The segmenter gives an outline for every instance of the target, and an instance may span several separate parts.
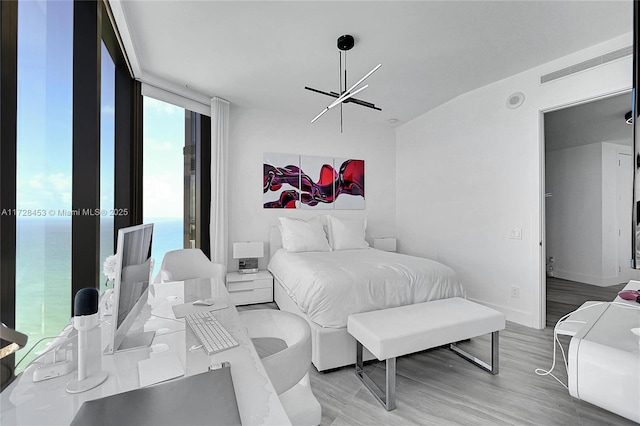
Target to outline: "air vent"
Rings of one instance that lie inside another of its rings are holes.
[[[544,83],[579,72],[631,55],[633,52],[633,47],[631,46],[626,47],[580,63],[553,72],[542,76],[540,80],[542,84]]]

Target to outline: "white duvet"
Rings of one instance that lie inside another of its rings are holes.
[[[451,268],[432,260],[368,248],[364,249],[323,252],[312,252],[292,253],[282,249],[276,252],[269,263],[268,269],[280,283],[285,286],[289,294],[299,307],[309,318],[320,326],[337,328],[346,326],[347,318],[350,314],[453,297],[465,297],[464,288]]]

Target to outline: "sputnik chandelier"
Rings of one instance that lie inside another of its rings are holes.
[[[347,51],[351,49],[355,45],[353,36],[349,35],[342,35],[337,40],[337,45],[340,57],[339,61],[340,69],[339,74],[340,86],[339,93],[334,91],[328,92],[323,91],[309,87],[305,87],[305,89],[328,96],[336,99],[333,102],[319,113],[311,122],[313,123],[328,111],[336,106],[340,105],[340,130],[342,133],[343,127],[343,116],[342,112],[343,104],[351,103],[380,111],[383,110],[372,103],[355,98],[354,96],[368,87],[368,84],[361,86],[363,82],[381,67],[381,63],[376,66],[359,80],[354,84],[347,88]]]

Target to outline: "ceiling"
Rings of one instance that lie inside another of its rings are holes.
[[[383,66],[367,80],[369,87],[356,97],[383,107],[381,112],[351,104],[344,107],[345,119],[386,125],[391,118],[404,123],[463,93],[595,44],[632,31],[632,1],[341,1],[164,1],[120,0],[139,69],[136,77],[142,80],[162,79],[207,95],[225,98],[235,105],[279,111],[311,120],[333,99],[303,89],[308,86],[327,91],[338,91],[339,55],[335,40],[342,34],[352,34],[357,42],[348,53],[349,82],[354,82],[380,62]],[[320,120],[337,120],[337,111],[329,111]]]
[[[625,120],[625,114],[631,110],[632,101],[630,92],[562,109],[545,114],[544,118],[545,140],[545,151],[551,151],[600,142],[613,141],[632,146],[632,126],[627,124]]]

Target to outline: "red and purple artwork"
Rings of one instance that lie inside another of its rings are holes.
[[[286,154],[265,153],[263,168],[263,202],[264,208],[340,209],[364,209],[364,160],[346,159],[306,156],[301,156]]]

